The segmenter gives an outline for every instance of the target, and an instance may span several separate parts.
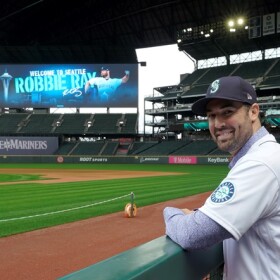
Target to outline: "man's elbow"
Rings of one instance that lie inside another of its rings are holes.
[[[185,250],[189,250],[191,247],[188,241],[185,237],[179,236],[169,235],[167,232],[166,234],[172,241],[178,245],[183,249]]]

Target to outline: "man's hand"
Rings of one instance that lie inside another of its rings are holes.
[[[186,208],[184,209],[180,209],[186,214],[190,214],[194,212],[194,211]]]

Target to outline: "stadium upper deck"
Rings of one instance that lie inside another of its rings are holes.
[[[261,110],[266,114],[268,126],[279,126],[280,114],[280,57],[273,59],[263,60],[236,64],[199,69],[184,78],[179,85],[160,88],[156,88],[153,96],[145,98],[145,102],[152,102],[152,109],[145,109],[145,113],[152,117],[146,124],[153,127],[155,134],[161,131],[175,132],[180,133],[186,131],[197,131],[207,129],[208,126],[203,125],[203,121],[192,113],[191,106],[196,100],[204,96],[209,85],[212,81],[219,77],[229,75],[236,75],[244,78],[254,85],[256,89]]]

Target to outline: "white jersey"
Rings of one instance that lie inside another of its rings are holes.
[[[240,158],[219,186],[207,200],[200,210],[218,223],[230,232],[234,238],[224,240],[223,244],[225,264],[225,273],[224,279],[231,280],[280,280],[280,170],[280,146],[272,135],[269,134],[256,141],[244,156]]]
[[[115,92],[118,87],[122,84],[122,79],[118,78],[112,78],[106,79],[102,77],[95,77],[91,79],[90,78],[89,82],[92,87],[96,85],[100,94],[105,94],[109,95]]]

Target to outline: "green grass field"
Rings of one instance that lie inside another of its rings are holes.
[[[14,174],[0,174],[0,237],[8,236],[14,234],[71,222],[116,212],[123,211],[124,207],[130,200],[131,191],[135,194],[135,202],[138,208],[152,204],[214,190],[222,179],[228,173],[228,166],[170,165],[163,165],[95,164],[91,165],[83,164],[66,164],[62,165],[54,164],[1,164],[0,168],[9,168],[14,170]],[[65,183],[37,184],[39,183],[20,183],[24,180],[37,180],[42,177],[32,174],[17,174],[17,168],[81,169],[104,170],[131,170],[173,172],[179,172],[183,174],[178,175],[138,178],[93,181]],[[12,181],[19,183],[10,185],[4,184]]]

